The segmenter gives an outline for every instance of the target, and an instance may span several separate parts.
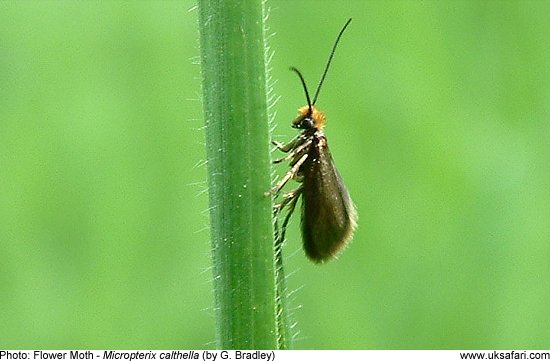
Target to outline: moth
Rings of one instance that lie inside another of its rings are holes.
[[[278,150],[287,153],[285,157],[272,161],[277,164],[289,160],[290,169],[268,193],[277,196],[285,185],[292,179],[300,183],[299,187],[282,195],[282,200],[274,205],[274,215],[276,220],[277,242],[283,243],[287,226],[299,199],[302,198],[301,221],[301,230],[304,250],[307,257],[315,263],[320,263],[335,257],[350,242],[357,224],[357,212],[347,189],[335,165],[328,147],[324,129],[326,122],[325,114],[315,106],[322,85],[325,79],[337,46],[343,33],[350,23],[350,18],[338,34],[312,101],[302,73],[294,67],[289,68],[299,76],[308,104],[298,109],[298,115],[292,122],[292,127],[301,130],[301,133],[288,143],[272,142]],[[277,221],[285,208],[287,212],[280,228]]]

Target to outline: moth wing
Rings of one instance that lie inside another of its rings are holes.
[[[313,262],[321,262],[335,256],[341,250],[345,247],[351,238],[356,227],[357,213],[354,205],[338,171],[335,166],[324,136],[321,137],[310,148],[307,159],[303,167],[302,226],[303,245],[306,254]]]

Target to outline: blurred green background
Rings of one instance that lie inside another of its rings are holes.
[[[310,264],[301,251],[297,217],[293,220],[285,252],[293,318],[297,321],[295,347],[333,349],[550,349],[550,2],[526,1],[386,2],[282,1],[271,0],[269,21],[274,91],[278,96],[275,139],[283,141],[296,134],[288,125],[305,101],[299,81],[287,67],[298,66],[313,89],[318,80],[336,34],[349,16],[354,19],[343,39],[317,104],[328,116],[327,133],[332,153],[358,208],[361,220],[354,241],[338,260],[322,266]],[[2,1],[0,5],[0,341],[1,348],[119,348],[214,348],[214,326],[203,137],[197,19],[193,1],[89,2]]]

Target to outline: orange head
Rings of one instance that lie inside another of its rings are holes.
[[[312,129],[321,130],[325,127],[326,119],[324,113],[320,111],[314,106],[310,107],[306,105],[298,109],[298,116],[293,120],[292,125],[294,128],[303,129]]]

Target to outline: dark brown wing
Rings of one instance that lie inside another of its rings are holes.
[[[303,176],[302,221],[302,233],[305,253],[312,261],[321,262],[335,256],[350,240],[356,226],[357,214],[349,194],[334,164],[323,133],[315,135],[315,139],[308,152],[308,158],[300,170]]]

